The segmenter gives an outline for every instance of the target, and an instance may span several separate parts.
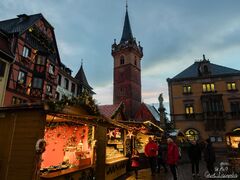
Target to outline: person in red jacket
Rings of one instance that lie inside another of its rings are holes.
[[[154,176],[156,171],[156,163],[158,151],[158,146],[153,140],[150,136],[149,138],[149,142],[146,144],[145,149],[145,154],[148,158],[150,165],[152,176]]]
[[[179,159],[179,152],[178,147],[171,138],[168,138],[167,141],[168,145],[167,158],[167,163],[169,166],[173,176],[174,180],[177,180],[177,175],[176,171],[177,163]]]

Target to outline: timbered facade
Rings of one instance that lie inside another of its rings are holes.
[[[0,21],[0,27],[3,31],[7,32],[9,40],[11,41],[11,50],[15,56],[15,61],[11,66],[8,81],[4,103],[5,106],[13,104],[16,104],[28,102],[34,102],[42,100],[50,99],[54,98],[57,86],[57,76],[60,64],[60,59],[56,42],[54,31],[54,29],[41,14],[29,15],[23,14],[16,17],[18,18],[2,21]]]
[[[4,99],[6,90],[6,88],[8,77],[10,65],[14,60],[14,57],[12,53],[11,52],[10,47],[10,43],[8,40],[7,36],[4,32],[0,31],[0,93],[0,106],[4,105],[3,104]]]
[[[189,139],[197,139],[201,138],[203,139],[210,138],[212,142],[214,142],[216,146],[224,146],[224,141],[226,132],[230,132],[239,127],[240,127],[240,95],[239,91],[240,87],[240,71],[230,68],[211,63],[210,61],[205,59],[204,55],[202,60],[198,61],[171,79],[168,79],[170,110],[171,118],[175,125],[175,128],[179,129],[184,132]]]

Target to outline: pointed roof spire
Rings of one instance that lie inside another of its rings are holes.
[[[121,39],[120,43],[124,42],[128,40],[133,39],[132,31],[131,29],[128,13],[128,4],[126,0],[126,11],[124,25]]]
[[[84,60],[81,60],[81,66],[78,72],[75,77],[75,79],[77,79],[81,85],[85,86],[86,87],[91,90],[92,90],[92,87],[89,85],[83,69],[83,65],[82,61]]]

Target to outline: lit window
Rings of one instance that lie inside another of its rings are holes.
[[[232,83],[227,83],[227,90],[231,91],[236,90],[237,90],[236,85],[236,83],[234,82],[230,82]]]
[[[198,140],[199,138],[199,132],[194,129],[188,129],[185,133],[186,136],[188,140]]]
[[[26,82],[26,74],[28,73],[21,71],[19,71],[18,78],[17,80],[18,84],[25,84]]]
[[[192,90],[190,85],[185,85],[183,88],[183,93],[185,94],[189,94],[193,91]]]
[[[49,66],[49,73],[53,75],[54,75],[55,68],[51,63]]]
[[[37,58],[36,64],[41,65],[45,65],[45,61],[46,57],[44,56],[38,55]]]
[[[207,83],[202,85],[203,91],[204,92],[214,92],[215,91],[215,87],[214,83]]]
[[[185,113],[188,115],[190,115],[194,113],[194,110],[192,105],[189,105],[185,106]]]
[[[25,46],[23,48],[22,56],[25,57],[30,57],[31,56],[31,52],[30,48],[29,48]]]

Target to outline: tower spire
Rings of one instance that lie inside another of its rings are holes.
[[[131,29],[128,13],[128,1],[126,0],[126,10],[124,24],[122,35],[120,43],[122,43],[131,39],[133,39],[132,31]]]

